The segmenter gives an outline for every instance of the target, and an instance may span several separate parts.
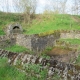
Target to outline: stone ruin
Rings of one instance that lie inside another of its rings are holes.
[[[58,40],[60,35],[56,35],[54,34],[43,36],[39,36],[38,34],[28,35],[23,34],[23,30],[21,25],[18,23],[13,23],[15,24],[11,24],[8,26],[7,27],[5,30],[6,34],[6,36],[5,34],[6,38],[4,38],[6,40],[10,41],[10,42],[18,45],[23,46],[27,48],[35,53],[40,53],[44,51],[47,47],[53,47],[55,44],[57,38]],[[15,42],[11,42],[12,39],[13,41],[13,38]],[[0,36],[2,39],[3,41],[3,38],[1,36]]]
[[[19,54],[11,52],[1,49],[0,52],[0,57],[6,57],[8,58],[8,62],[12,65],[17,65],[17,61],[20,60],[20,65],[29,64],[29,63],[32,64],[40,64],[42,67],[42,69],[46,69],[47,67],[48,71],[48,76],[46,80],[52,80],[51,77],[54,76],[55,73],[58,73],[56,74],[63,78],[63,80],[80,80],[80,66],[71,64],[67,64],[67,63],[56,60],[54,59],[56,58],[50,59],[46,59],[38,56],[32,55],[25,53],[21,53]],[[56,39],[57,41],[60,37],[60,33],[59,35],[52,34],[44,36],[39,36],[38,34],[32,35],[26,35],[22,34],[23,32],[23,30],[20,24],[18,23],[14,23],[16,24],[12,24],[7,27],[6,31],[6,35],[2,36],[0,36],[0,48],[3,48],[6,46],[7,48],[10,44],[10,46],[16,44],[21,45],[19,46],[23,46],[35,52],[36,53],[40,53],[46,49],[47,47],[51,47],[55,46]],[[73,54],[72,52],[71,56]],[[3,47],[2,46],[3,44]],[[50,65],[47,65],[48,64]],[[25,69],[24,70],[25,72]]]
[[[47,47],[53,47],[54,46],[56,41],[59,37],[60,36],[54,36],[54,34],[49,35],[45,36],[39,36],[38,34],[34,35],[29,35],[19,34],[18,36],[17,34],[16,40],[16,44],[23,46],[31,50],[35,53],[40,53],[44,51]]]
[[[18,23],[13,23],[15,24],[11,24],[8,26],[7,27],[5,33],[6,31],[6,35],[2,36],[0,36],[0,48],[4,49],[5,47],[9,47],[13,45],[17,45],[15,44],[22,46],[23,46],[37,54],[42,53],[46,48],[50,47],[54,47],[56,45],[56,41],[60,38],[60,33],[57,33],[57,35],[55,35],[56,31],[55,33],[43,36],[37,35],[39,34],[27,35],[23,34],[23,30],[21,25]],[[70,62],[72,57],[73,58],[75,58],[73,60],[76,58],[79,53],[78,51],[72,50],[73,51],[69,51],[69,53],[65,55],[57,55],[59,56],[51,55],[57,60],[61,60],[59,61],[67,62],[65,61]]]

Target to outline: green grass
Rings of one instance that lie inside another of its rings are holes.
[[[73,19],[72,19],[71,15],[65,14],[51,14],[49,15],[50,14],[45,15],[47,14],[43,15],[45,14],[40,15],[36,15],[36,19],[33,19],[31,24],[30,25],[29,27],[27,24],[24,24],[23,19],[23,18],[22,14],[14,13],[6,13],[0,12],[0,30],[3,30],[6,26],[6,25],[16,22],[20,22],[22,25],[24,30],[25,30],[24,34],[36,34],[49,31],[52,30],[80,30],[80,26],[79,22],[77,22]],[[5,34],[3,33],[4,32],[0,33],[0,35]],[[79,20],[80,16],[75,16],[78,17]]]
[[[18,53],[27,51],[28,49],[22,46],[15,45],[7,48],[4,49],[12,52],[18,52]]]
[[[59,14],[57,15],[45,15],[38,19],[33,20],[33,22],[31,26],[25,33],[26,34],[36,34],[49,31],[52,30],[80,30],[80,24],[76,22],[72,19],[70,15],[65,15],[67,14],[63,15]],[[71,26],[72,24],[72,28]]]
[[[7,62],[8,59],[6,58],[0,58],[0,80],[27,80],[26,77],[25,73],[23,73],[18,70],[14,67],[9,65]]]
[[[71,44],[75,44],[80,45],[80,39],[60,39],[61,41],[70,42]]]

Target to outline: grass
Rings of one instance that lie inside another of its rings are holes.
[[[44,14],[36,16],[36,19],[32,20],[32,22],[29,27],[27,24],[24,24],[23,19],[23,18],[22,14],[14,13],[6,13],[0,12],[0,30],[2,30],[6,27],[6,25],[11,24],[9,23],[20,22],[20,24],[22,24],[24,30],[25,30],[24,34],[37,34],[49,31],[54,30],[80,30],[80,26],[79,22],[77,22],[70,16],[72,15],[64,14],[52,14],[48,15],[50,14],[45,14],[44,16]],[[5,33],[2,31],[0,32],[0,36],[1,35]],[[78,17],[79,20],[80,16],[75,16]]]
[[[65,13],[65,15],[59,14],[55,15],[42,15],[40,18],[33,20],[33,22],[30,28],[26,30],[28,31],[25,32],[25,34],[36,34],[49,31],[54,30],[80,30],[80,26],[79,23],[75,22],[71,17],[70,15],[66,15]]]
[[[7,62],[7,58],[0,58],[0,80],[27,80],[26,77],[25,73],[23,73],[18,70],[14,67],[9,65]]]
[[[27,74],[28,72],[28,76],[24,73],[18,70],[16,67],[12,66],[11,66],[7,63],[8,59],[4,57],[5,58],[0,58],[0,80],[46,80],[47,76],[47,72],[48,74],[47,69],[42,69],[44,70],[40,71],[42,67],[40,65],[32,64],[27,64],[25,65],[26,69],[25,67]],[[57,79],[58,76],[53,76],[54,78],[54,80],[58,80]],[[38,74],[39,75],[41,76],[39,76],[37,77]],[[37,74],[37,75],[36,75],[36,74]]]
[[[5,50],[7,50],[13,52],[18,52],[18,53],[27,51],[28,49],[22,46],[16,45],[13,46],[5,48]]]
[[[80,45],[80,39],[60,39],[61,41],[70,42],[71,44],[75,44]]]
[[[2,30],[0,30],[0,35],[5,35],[5,32]]]
[[[8,25],[15,22],[20,22],[21,24],[22,20],[22,15],[17,13],[10,13],[0,12],[0,35],[4,35],[4,31],[3,30],[6,26],[7,25]]]

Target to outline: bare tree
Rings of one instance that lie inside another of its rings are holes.
[[[67,10],[66,6],[67,0],[62,0],[64,1],[60,1],[60,13],[65,14],[66,12],[66,8]]]
[[[0,0],[0,9],[3,11],[10,12],[10,7],[11,3],[10,5],[9,0]]]
[[[19,12],[23,13],[24,19],[25,24],[26,23],[30,23],[31,16],[32,18],[34,16],[37,4],[37,0],[16,0],[12,2],[14,3],[14,9],[18,12]]]
[[[79,15],[80,13],[80,0],[74,0],[72,8],[72,11],[75,13],[73,14]]]
[[[50,4],[52,4],[50,6],[54,12],[60,13],[64,14],[66,11],[66,6],[67,0],[50,0]]]
[[[6,6],[7,14],[9,11],[9,4],[8,0],[6,0]]]
[[[1,11],[4,11],[4,6],[5,0],[0,0],[0,7]],[[3,3],[3,4],[2,5],[2,3]]]
[[[57,0],[53,1],[55,0],[51,1],[51,3],[53,11],[59,13],[60,8],[59,5],[59,0]]]

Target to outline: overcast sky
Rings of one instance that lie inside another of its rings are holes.
[[[49,6],[50,4],[50,0],[39,0],[38,4],[39,3],[38,5],[37,12],[38,13],[43,12],[44,9],[46,4]],[[73,0],[67,0],[67,5],[66,3],[67,9],[68,13],[69,11],[69,10],[72,5]],[[53,0],[55,1],[57,0]]]
[[[36,13],[40,13],[43,12],[44,9],[46,4],[49,6],[50,4],[50,0],[39,0],[38,3]],[[12,12],[15,12],[13,8],[13,5],[12,0],[0,0],[0,7],[1,5],[0,10],[2,11],[6,11],[6,8],[7,4],[6,6],[4,2],[7,1],[8,1],[10,8],[9,6],[9,10]],[[72,4],[71,4],[73,0],[68,0],[67,5],[68,10]],[[56,0],[54,0],[54,1],[55,1]],[[4,8],[4,9],[3,10],[3,8]]]

